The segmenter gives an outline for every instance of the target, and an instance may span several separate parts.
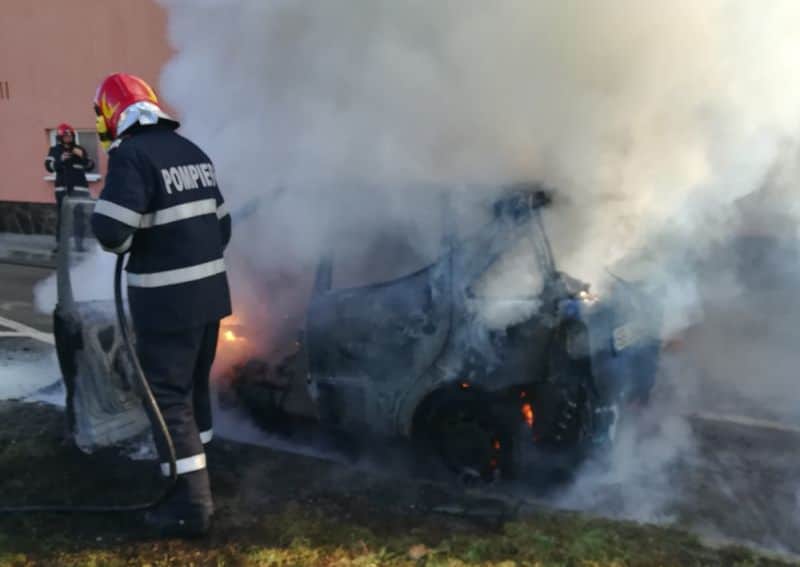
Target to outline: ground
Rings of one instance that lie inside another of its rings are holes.
[[[211,536],[197,541],[154,540],[144,532],[135,514],[69,515],[4,515],[0,520],[0,565],[409,565],[647,565],[784,565],[779,559],[760,556],[743,548],[709,548],[687,533],[677,530],[547,511],[527,502],[483,496],[428,482],[394,477],[390,474],[244,444],[213,440],[208,455],[218,511]],[[0,402],[0,501],[4,505],[47,503],[133,503],[152,496],[160,486],[153,461],[131,461],[112,452],[86,456],[60,441],[64,418],[59,409],[41,403]]]

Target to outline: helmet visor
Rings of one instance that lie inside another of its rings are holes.
[[[96,104],[94,107],[96,115],[96,130],[101,147],[107,152],[113,140],[112,139],[107,126],[106,121]]]

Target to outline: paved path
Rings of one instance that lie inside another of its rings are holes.
[[[0,263],[0,399],[24,397],[59,381],[60,375],[53,347],[54,341],[52,334],[52,319],[51,315],[35,312],[33,290],[36,284],[52,274],[52,269]]]
[[[0,262],[49,267],[55,267],[55,259],[54,250],[55,243],[53,235],[35,235],[8,233],[0,232]]]
[[[19,325],[23,325],[44,333],[52,333],[52,315],[35,312],[33,290],[36,284],[50,276],[54,271],[49,268],[34,267],[0,263],[0,318],[6,319],[6,323],[0,322],[1,327],[12,327],[7,321],[12,321]]]

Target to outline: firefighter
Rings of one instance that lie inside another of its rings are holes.
[[[151,87],[141,78],[118,72],[107,77],[99,86],[94,100],[100,143],[110,152],[107,179],[92,216],[92,228],[104,249],[118,254],[131,253],[126,268],[129,303],[136,336],[136,347],[140,362],[172,437],[176,449],[178,482],[167,501],[145,516],[146,523],[165,535],[200,535],[208,530],[213,509],[204,445],[212,439],[209,375],[215,354],[220,320],[232,311],[223,253],[231,234],[231,220],[225,209],[211,160],[199,147],[175,131],[180,124],[163,110]],[[159,438],[157,444],[163,474],[170,474],[166,448]]]
[[[56,144],[50,148],[48,155],[45,159],[45,167],[48,172],[55,173],[54,187],[57,207],[56,250],[60,239],[61,215],[61,205],[65,196],[76,197],[90,197],[86,176],[85,172],[94,168],[94,163],[83,147],[75,143],[75,130],[68,123],[62,123],[56,129]],[[77,237],[77,247],[79,251],[84,251],[83,240],[85,229],[83,215],[79,213],[80,209],[76,207],[75,214],[75,230]]]

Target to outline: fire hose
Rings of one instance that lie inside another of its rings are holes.
[[[33,513],[38,512],[61,513],[91,513],[134,512],[147,510],[156,506],[168,496],[174,488],[177,480],[177,468],[174,444],[156,400],[150,388],[133,347],[124,307],[122,292],[122,274],[124,262],[124,255],[119,255],[116,262],[114,282],[115,306],[118,325],[122,334],[123,341],[131,362],[134,377],[139,386],[146,407],[149,411],[151,418],[154,423],[154,433],[160,434],[168,453],[169,463],[169,476],[167,484],[159,495],[151,501],[137,504],[107,505],[30,505],[7,507],[0,507],[0,514],[7,513]]]

